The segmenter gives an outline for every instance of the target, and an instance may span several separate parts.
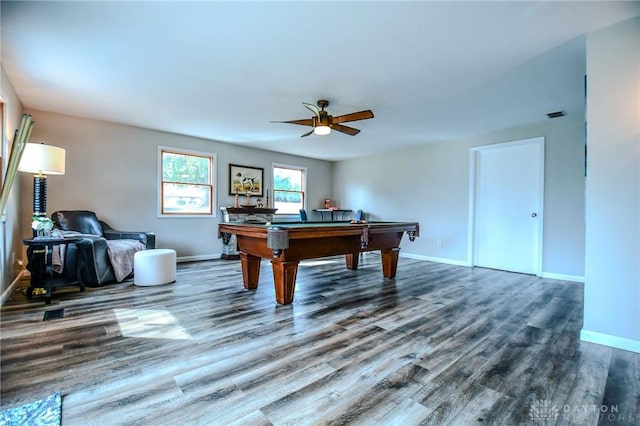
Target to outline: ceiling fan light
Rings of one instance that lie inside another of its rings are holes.
[[[317,135],[327,135],[331,133],[331,128],[328,126],[323,125],[319,125],[314,128],[314,133]]]

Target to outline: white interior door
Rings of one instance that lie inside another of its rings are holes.
[[[472,152],[472,174],[474,194],[472,206],[473,222],[473,265],[491,268],[539,275],[541,271],[543,202],[544,178],[544,138],[534,138],[525,140],[474,148]]]

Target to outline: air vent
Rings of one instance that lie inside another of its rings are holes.
[[[61,309],[58,309],[46,311],[44,313],[43,321],[62,318],[64,317],[64,308],[59,308]]]
[[[562,110],[560,111],[552,112],[547,114],[548,118],[552,119],[555,118],[566,116],[566,112]]]

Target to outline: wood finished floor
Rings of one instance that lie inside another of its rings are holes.
[[[366,254],[358,271],[347,271],[342,257],[305,261],[300,265],[294,305],[276,306],[270,264],[263,260],[258,291],[244,291],[238,261],[214,261],[179,264],[176,283],[157,287],[135,287],[131,281],[79,292],[76,288],[58,289],[50,306],[35,297],[30,304],[18,290],[1,310],[1,409],[61,391],[63,396],[62,425],[299,425],[544,424],[640,424],[640,355],[580,341],[583,285],[485,269],[460,267],[400,258],[396,280],[383,279],[379,255]],[[43,321],[44,311],[64,307],[65,318]]]

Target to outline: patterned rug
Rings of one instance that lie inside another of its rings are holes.
[[[0,425],[5,426],[22,426],[26,425],[41,426],[60,426],[61,422],[61,392],[56,393],[40,400],[9,409],[0,412]]]

